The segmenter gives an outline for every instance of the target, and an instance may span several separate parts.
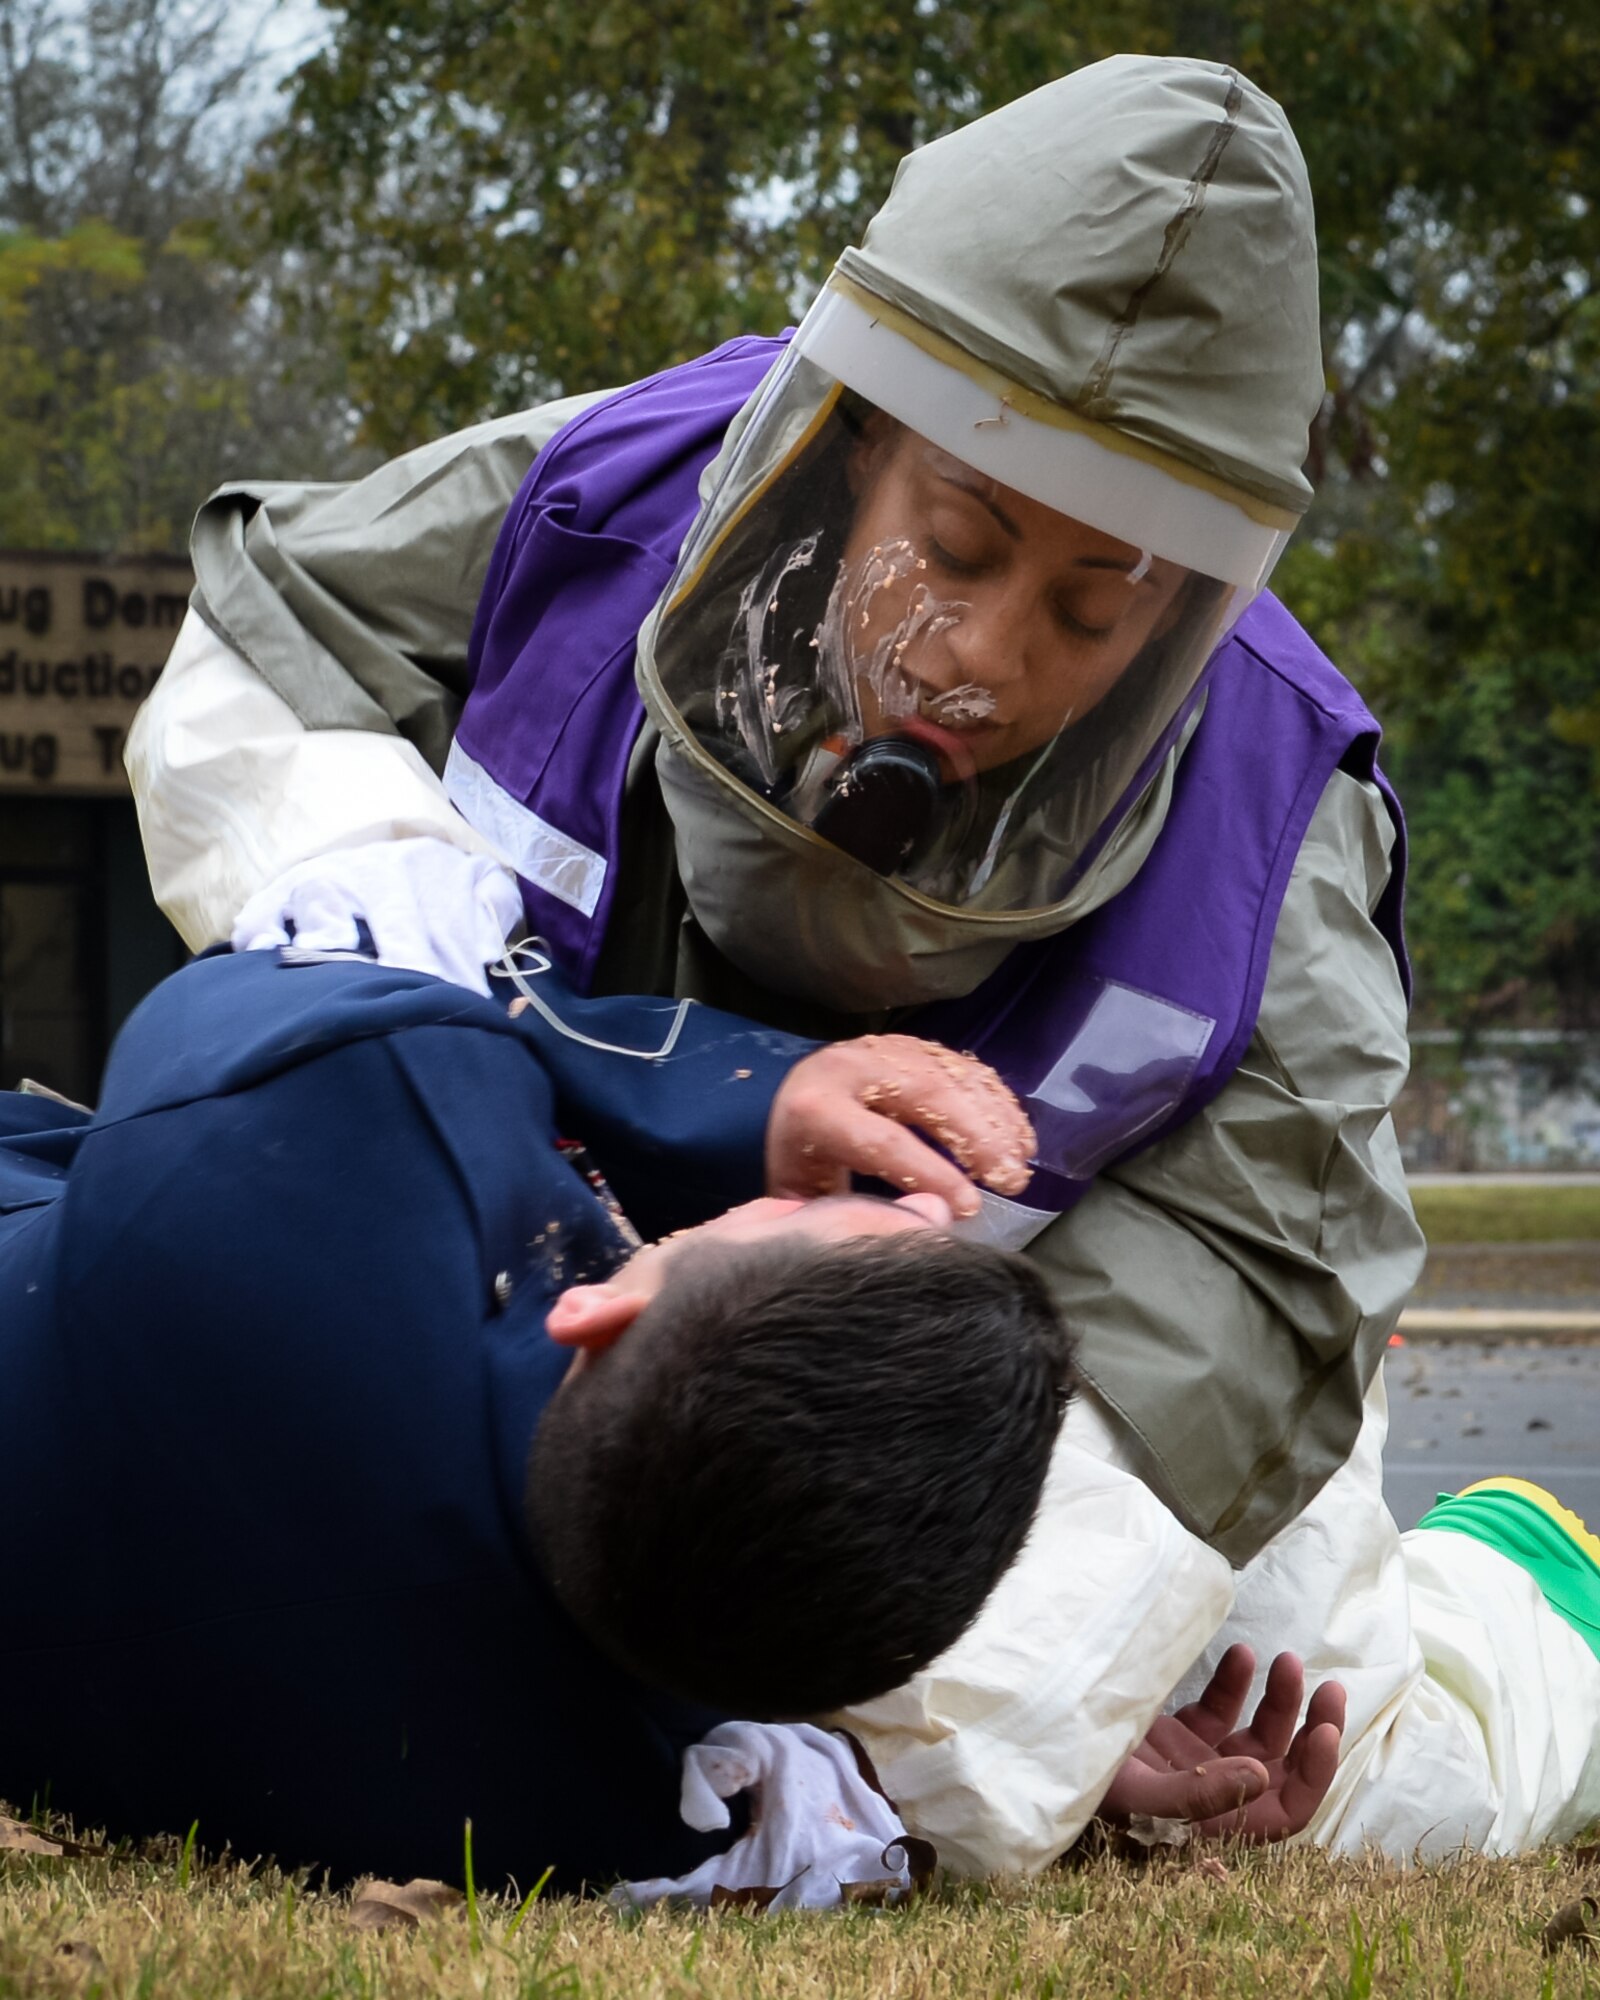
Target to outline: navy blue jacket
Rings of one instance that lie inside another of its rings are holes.
[[[672,1056],[652,1063],[582,1045],[543,1020],[435,980],[362,963],[295,968],[255,954],[204,958],[159,987],[124,1028],[92,1119],[38,1098],[0,1095],[0,1448],[9,1493],[0,1575],[8,1673],[0,1715],[0,1795],[24,1810],[41,1798],[120,1835],[198,1826],[203,1844],[353,1874],[461,1876],[463,1821],[471,1816],[479,1881],[531,1883],[551,1863],[561,1885],[686,1870],[717,1846],[678,1820],[679,1751],[716,1719],[646,1691],[596,1656],[551,1598],[532,1560],[522,1512],[530,1440],[569,1357],[543,1334],[546,1307],[562,1285],[612,1269],[620,1246],[608,1213],[553,1146],[557,1131],[585,1138],[647,1236],[760,1193],[762,1132],[773,1089],[806,1044],[691,1008]],[[658,1049],[678,1010],[665,1001],[578,1001],[548,974],[535,987],[583,1035],[636,1050]]]

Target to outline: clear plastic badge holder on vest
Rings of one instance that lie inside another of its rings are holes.
[[[1025,1103],[1038,1137],[1037,1156],[1041,1164],[1073,1180],[1086,1181],[1156,1126],[1180,1103],[1216,1025],[1212,1019],[1118,982],[1105,981],[1085,1020]]]

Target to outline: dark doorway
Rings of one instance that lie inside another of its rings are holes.
[[[0,797],[0,1088],[14,1088],[26,1077],[81,1103],[94,1103],[110,1039],[129,1010],[152,984],[184,961],[184,947],[150,900],[131,801],[116,799]]]

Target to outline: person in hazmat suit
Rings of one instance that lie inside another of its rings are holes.
[[[1400,813],[1375,762],[1375,720],[1264,585],[1310,495],[1301,467],[1322,387],[1312,212],[1303,161],[1279,107],[1227,65],[1123,56],[1074,73],[915,153],[791,340],[748,339],[611,395],[571,399],[430,444],[348,487],[225,487],[195,524],[195,606],[128,748],[156,893],[188,939],[365,947],[472,985],[524,924],[584,990],[694,995],[780,1028],[833,1037],[891,1024],[983,1055],[1017,1090],[1039,1134],[1034,1177],[1015,1199],[988,1194],[973,1226],[1035,1257],[1079,1330],[1084,1378],[1030,1542],[972,1631],[934,1668],[850,1717],[911,1826],[970,1871],[1042,1867],[1073,1840],[1163,1703],[1198,1691],[1233,1641],[1293,1649],[1349,1690],[1344,1758],[1309,1830],[1335,1850],[1511,1850],[1568,1832],[1600,1808],[1600,1546],[1533,1489],[1454,1500],[1402,1539],[1382,1504],[1383,1349],[1422,1259],[1389,1112],[1407,1070]]]

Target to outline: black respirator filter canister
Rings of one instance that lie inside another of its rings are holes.
[[[941,787],[940,759],[932,747],[909,736],[887,735],[863,743],[842,760],[832,774],[811,826],[819,835],[882,876],[901,871],[913,863],[933,831],[939,811]]]

